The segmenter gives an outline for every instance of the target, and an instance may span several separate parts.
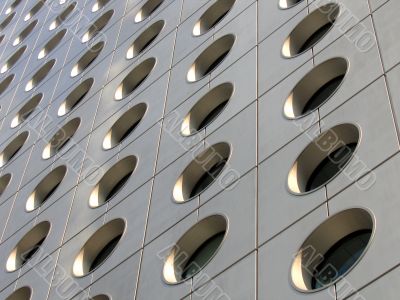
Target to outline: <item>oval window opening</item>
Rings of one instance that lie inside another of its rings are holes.
[[[358,208],[352,208],[340,212],[330,217],[313,231],[303,244],[295,257],[291,270],[292,283],[294,287],[303,292],[313,291],[322,289],[332,285],[347,275],[363,256],[371,241],[374,229],[374,219],[368,211]],[[311,253],[306,249],[313,249],[313,257],[319,257],[322,259],[317,259],[309,260],[310,257],[305,257]]]
[[[0,24],[0,31],[4,30],[11,22],[15,15],[15,12],[11,14],[1,23]]]
[[[134,156],[128,156],[121,160],[109,169],[103,176],[92,191],[89,200],[89,204],[91,208],[96,208],[108,202],[116,195],[121,191],[130,178],[136,168],[137,164],[137,158]]]
[[[174,284],[182,282],[196,275],[210,262],[219,250],[226,235],[228,226],[226,218],[220,215],[212,215],[201,220],[185,233],[178,241],[171,250],[165,261],[163,269],[163,277],[166,282],[170,284]]]
[[[6,300],[30,300],[32,295],[31,290],[28,286],[20,288],[7,297]]]
[[[184,170],[176,182],[173,191],[173,199],[178,203],[182,203],[190,200],[197,196],[209,187],[218,177],[222,172],[229,159],[231,151],[229,144],[225,143],[218,143],[211,146],[196,157]]]
[[[205,128],[214,121],[225,108],[229,101],[233,93],[234,89],[232,83],[224,83],[214,88],[202,97],[193,107],[185,117],[183,122],[181,126],[181,132],[183,136],[189,136],[198,132]]]
[[[29,135],[27,131],[20,133],[14,140],[13,140],[9,143],[0,155],[0,167],[2,167],[12,160],[23,146],[27,139]]]
[[[8,75],[4,80],[0,82],[0,95],[2,95],[7,89],[9,87],[15,76],[14,74],[10,74],[12,75]]]
[[[29,261],[35,254],[39,249],[47,237],[50,230],[50,222],[45,221],[38,224],[26,233],[11,252],[8,257],[6,265],[6,270],[9,272],[13,272],[19,269]]]
[[[53,59],[49,61],[38,70],[27,83],[25,87],[25,91],[27,92],[38,86],[47,76],[49,74],[55,63],[56,62],[55,59]]]
[[[35,20],[29,24],[26,28],[22,30],[20,34],[15,38],[13,42],[13,46],[16,46],[20,44],[28,37],[35,27],[39,21]]]
[[[108,4],[110,0],[97,0],[93,5],[91,11],[94,12],[95,12],[103,8]]]
[[[0,71],[0,73],[4,73],[11,69],[19,60],[27,49],[27,46],[22,46],[12,55],[9,58],[6,62],[2,67]]]
[[[301,54],[309,50],[323,38],[333,27],[340,12],[340,6],[334,2],[323,6],[315,10],[307,16],[306,16],[304,20],[300,22],[285,40],[282,50],[282,55],[287,58],[290,58]]]
[[[114,10],[109,10],[100,17],[90,26],[86,32],[82,37],[81,41],[84,43],[88,42],[91,40],[101,32],[103,28],[107,25],[114,13]]]
[[[164,1],[165,0],[148,0],[141,8],[137,14],[135,16],[135,23],[141,22],[147,18],[159,8]]]
[[[213,28],[224,19],[224,18],[229,12],[233,6],[236,0],[219,0],[216,2],[207,9],[199,19],[194,26],[193,31],[193,36],[199,36],[204,34]]]
[[[288,176],[288,186],[291,192],[299,194],[313,191],[325,185],[334,178],[346,167],[348,162],[352,159],[354,153],[359,143],[360,137],[359,129],[354,124],[340,124],[322,133],[304,149],[293,165]],[[332,146],[328,149],[324,149],[319,146],[325,143]],[[334,144],[328,142],[335,136],[338,142]]]
[[[10,182],[12,177],[11,174],[7,173],[7,174],[1,176],[0,179],[0,196],[2,195],[8,186]]]
[[[107,150],[113,148],[118,145],[130,135],[137,127],[141,121],[145,114],[148,106],[144,103],[140,103],[131,108],[120,117],[114,124],[108,132],[103,141],[103,149]]]
[[[15,128],[21,124],[31,116],[34,111],[40,103],[43,97],[43,93],[39,93],[34,96],[20,109],[12,120],[11,123],[11,128]]]
[[[98,57],[102,50],[104,46],[104,42],[99,42],[89,49],[78,61],[74,66],[71,71],[70,74],[71,77],[74,77],[80,74],[86,70],[95,60]]]
[[[153,24],[142,32],[135,40],[130,47],[127,52],[126,57],[127,59],[131,59],[137,56],[146,50],[153,42],[158,36],[166,23],[162,20],[160,20]]]
[[[58,110],[58,116],[63,116],[70,112],[71,111],[83,100],[90,90],[94,82],[93,78],[89,78],[84,81],[77,86],[66,98],[60,106]]]
[[[123,235],[125,228],[125,222],[121,219],[114,219],[101,227],[94,233],[84,245],[76,257],[73,266],[73,275],[76,277],[82,277],[92,272],[104,263],[104,261],[108,259],[117,246]]]
[[[57,16],[49,26],[49,30],[51,31],[57,28],[68,18],[75,8],[76,4],[76,2],[73,2],[58,16]]]
[[[38,54],[38,58],[39,60],[45,57],[57,47],[60,43],[68,30],[64,29],[60,31],[48,41]]]
[[[148,58],[137,66],[126,76],[118,87],[115,93],[115,100],[120,100],[126,97],[132,93],[147,79],[154,67],[156,62],[156,58]]]
[[[289,119],[293,119],[305,116],[319,108],[331,98],[336,92],[338,90],[344,79],[348,69],[348,64],[346,59],[342,58],[335,58],[328,60],[315,67],[299,81],[290,94],[285,103],[284,108],[284,114]]]
[[[211,73],[215,69],[219,66],[229,53],[233,46],[235,39],[234,35],[229,34],[222,37],[215,41],[198,56],[190,68],[187,74],[187,80],[190,82],[194,82],[199,80]]]
[[[50,198],[61,184],[66,174],[67,170],[66,166],[59,166],[53,170],[40,181],[40,183],[36,186],[34,190],[30,195],[26,202],[26,212],[30,212],[38,208]]]
[[[42,159],[48,159],[52,157],[62,150],[67,144],[72,139],[79,127],[81,122],[80,118],[74,118],[57,131],[50,140],[44,149],[42,153]]]
[[[28,21],[29,20],[35,15],[38,13],[45,3],[45,1],[44,0],[40,0],[25,16],[24,19],[24,21]]]
[[[305,0],[279,0],[279,7],[282,9],[287,9],[295,6],[300,3],[304,1]]]

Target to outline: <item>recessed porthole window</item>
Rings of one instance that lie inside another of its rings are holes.
[[[30,288],[26,286],[21,288],[20,288],[12,293],[11,295],[6,298],[6,300],[29,300],[31,299],[31,295],[32,293]]]
[[[190,68],[187,74],[187,80],[190,82],[194,82],[199,80],[211,73],[226,57],[229,53],[235,41],[234,35],[230,34],[222,37],[215,41],[198,56]]]
[[[113,148],[118,145],[130,135],[136,128],[143,118],[145,114],[147,109],[147,105],[145,103],[141,103],[134,106],[124,113],[112,126],[104,138],[103,143],[103,149],[107,150]]]
[[[291,270],[292,283],[296,289],[305,292],[323,289],[333,284],[348,274],[355,266],[362,257],[371,242],[374,230],[374,217],[367,211],[360,208],[352,208],[340,212],[330,217],[313,231],[303,244],[295,257]]]
[[[219,0],[216,2],[207,9],[195,24],[192,32],[194,36],[199,36],[207,32],[211,29],[215,27],[229,12],[233,6],[236,0]]]
[[[96,0],[92,7],[91,11],[94,12],[95,12],[101,9],[106,6],[109,2],[111,0]]]
[[[4,79],[0,82],[0,95],[2,95],[7,89],[9,87],[15,76],[16,75],[13,74],[9,75]]]
[[[313,68],[294,88],[287,99],[284,106],[284,113],[287,118],[292,119],[298,118],[306,115],[317,109],[327,101],[338,89],[343,81],[348,69],[348,64],[346,59],[342,58],[334,58],[326,61]]]
[[[125,230],[125,222],[121,219],[114,219],[103,226],[95,232],[83,246],[76,257],[73,266],[73,275],[77,277],[82,277],[97,269],[112,253],[117,246]]]
[[[29,20],[40,11],[40,9],[44,6],[45,0],[39,0],[37,4],[25,15],[24,20],[24,21],[28,21]]]
[[[13,46],[15,46],[21,44],[31,33],[37,24],[39,22],[36,20],[34,20],[21,31],[19,35],[15,38],[13,42]]]
[[[305,0],[279,0],[279,7],[282,9],[287,9],[295,6],[300,3],[304,1]]]
[[[221,215],[212,215],[201,220],[190,229],[182,236],[171,250],[164,263],[163,272],[163,277],[166,282],[170,284],[176,284],[193,277],[197,274],[211,261],[218,251],[224,239],[228,229],[227,219]]]
[[[90,207],[95,208],[100,206],[106,203],[112,199],[124,186],[126,184],[133,173],[137,165],[137,158],[134,156],[127,156],[111,167],[103,176],[94,188],[91,194],[89,199],[89,203]]]
[[[109,10],[97,19],[88,29],[82,37],[81,41],[83,42],[81,43],[85,43],[91,40],[96,36],[97,36],[100,31],[107,25],[114,13],[114,10]]]
[[[53,169],[50,173],[45,176],[35,188],[28,198],[26,202],[26,206],[25,207],[27,212],[30,212],[38,208],[50,198],[61,184],[68,169],[64,166],[58,166],[57,168]]]
[[[217,86],[210,91],[206,94],[196,103],[185,117],[183,122],[181,126],[181,135],[188,136],[193,134],[203,129],[215,120],[218,116],[224,109],[228,103],[233,93],[234,88],[231,83],[224,83]]]
[[[162,20],[156,22],[144,30],[135,40],[129,48],[127,52],[126,57],[127,59],[131,59],[137,56],[147,49],[158,36],[166,23]]]
[[[0,167],[2,167],[6,165],[9,161],[11,161],[23,146],[27,139],[29,135],[28,131],[24,131],[11,141],[0,154]]]
[[[146,19],[159,8],[164,1],[165,0],[148,0],[141,8],[137,13],[134,20],[135,20],[135,24],[136,23],[140,22]]]
[[[39,93],[34,96],[29,100],[27,102],[17,113],[11,122],[11,128],[14,128],[18,126],[24,122],[33,112],[39,104],[43,98],[43,94]]]
[[[50,230],[50,222],[44,221],[35,226],[25,234],[15,247],[11,252],[8,257],[6,265],[6,271],[11,272],[16,271],[29,261],[39,249],[47,237]]]
[[[54,60],[56,59],[52,59],[44,64],[32,77],[27,83],[25,87],[25,90],[26,92],[31,90],[39,85],[47,76],[53,67],[56,61]]]
[[[13,13],[6,17],[3,22],[0,23],[0,31],[4,30],[11,22],[15,15],[15,12],[13,12]]]
[[[27,46],[22,46],[8,58],[4,65],[1,67],[0,72],[0,73],[4,73],[11,69],[19,60],[27,49]]]
[[[156,63],[156,58],[148,58],[135,67],[132,71],[130,71],[127,75],[122,81],[118,87],[115,93],[115,100],[120,100],[126,97],[130,94],[134,92],[147,78],[153,69]]]
[[[2,195],[8,186],[10,182],[12,177],[11,174],[7,173],[7,174],[1,176],[0,179],[0,196]]]
[[[81,122],[80,118],[74,118],[67,123],[55,133],[48,143],[44,149],[42,153],[42,159],[48,159],[52,157],[65,147],[66,145],[72,138],[78,129]]]
[[[97,295],[91,298],[93,300],[110,300],[110,296],[109,298],[107,295],[101,294],[103,295]]]
[[[5,14],[7,15],[11,13],[22,1],[23,0],[16,0],[6,9]]]
[[[69,94],[64,101],[63,101],[58,110],[58,116],[63,116],[70,112],[71,111],[83,100],[90,90],[94,82],[93,78],[88,78],[90,79],[87,79],[81,83],[73,90]]]
[[[53,20],[49,26],[49,29],[50,31],[55,29],[59,27],[70,15],[75,8],[76,6],[76,2],[73,2],[59,15]]]
[[[287,58],[293,57],[303,53],[310,49],[323,38],[328,31],[332,28],[340,12],[340,6],[336,3],[331,3],[323,6],[310,13],[305,19],[298,24],[285,40],[282,50],[282,55]]]
[[[223,143],[218,143],[211,146],[205,150],[194,159],[184,170],[176,181],[173,191],[173,199],[178,203],[182,203],[191,200],[209,187],[218,177],[222,172],[229,159],[231,153],[231,149],[228,143],[221,142]]]
[[[45,57],[57,47],[61,42],[65,35],[67,31],[68,30],[64,29],[60,31],[49,40],[41,50],[38,55],[38,58],[39,60],[44,58]]]
[[[352,124],[340,124],[322,133],[304,149],[293,165],[288,176],[288,186],[291,192],[298,194],[303,193],[310,192],[315,190],[326,184],[340,173],[351,159],[359,143],[360,137],[360,133],[358,127]],[[331,141],[337,141],[335,144]]]
[[[84,54],[83,55],[73,67],[70,73],[70,77],[74,77],[80,74],[88,68],[94,60],[98,57],[101,52],[103,48],[105,43],[103,42],[99,42],[93,46]]]

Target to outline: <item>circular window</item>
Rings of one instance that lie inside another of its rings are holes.
[[[11,174],[7,173],[7,174],[1,176],[0,179],[0,196],[2,195],[8,186],[10,182],[12,177]]]
[[[235,41],[234,35],[230,34],[222,37],[215,41],[206,49],[199,55],[190,68],[187,75],[187,80],[192,83],[201,79],[212,72],[226,57],[229,53]]]
[[[279,7],[282,9],[287,9],[293,7],[302,2],[304,1],[302,0],[279,0]]]
[[[15,12],[13,12],[13,13],[6,17],[6,19],[4,19],[4,21],[0,23],[0,31],[4,30],[11,22],[15,15]]]
[[[11,128],[14,128],[18,126],[24,122],[33,112],[40,103],[43,97],[43,93],[39,93],[34,96],[20,109],[12,120],[11,123]]]
[[[20,288],[7,297],[6,300],[30,300],[31,298],[31,290],[30,288],[25,286],[25,287]]]
[[[28,37],[35,27],[39,21],[35,20],[32,22],[23,29],[18,36],[14,39],[13,44],[13,46],[19,45],[23,41]]]
[[[96,36],[97,36],[100,31],[107,25],[114,13],[114,10],[109,10],[97,19],[88,29],[81,39],[82,43],[85,43],[91,40]]]
[[[185,136],[189,136],[198,132],[203,129],[215,120],[224,109],[228,103],[233,93],[234,88],[231,83],[223,83],[214,88],[202,97],[193,107],[185,117],[183,122],[181,126],[181,134]]]
[[[91,11],[94,12],[95,12],[101,9],[106,6],[109,2],[111,0],[96,0],[92,7]]]
[[[153,12],[159,8],[164,1],[165,0],[148,0],[141,8],[135,17],[135,23],[141,22],[142,21],[149,17]]]
[[[94,188],[91,194],[89,199],[89,203],[90,207],[95,208],[100,206],[106,203],[112,199],[124,186],[128,181],[135,169],[137,165],[137,158],[134,156],[127,156],[111,167],[103,176]]]
[[[77,277],[83,277],[96,269],[111,255],[119,242],[125,230],[125,222],[121,219],[114,219],[103,226],[95,232],[83,246],[76,257],[73,266],[73,275]]]
[[[302,117],[316,110],[332,97],[339,88],[344,79],[348,69],[348,64],[346,59],[342,58],[335,58],[328,60],[313,68],[294,88],[286,100],[284,107],[284,113],[287,118],[292,119]]]
[[[70,112],[71,111],[83,100],[90,90],[94,82],[93,78],[89,78],[84,81],[77,86],[66,98],[60,106],[58,110],[58,116],[63,116]]]
[[[1,152],[0,157],[0,167],[2,167],[6,165],[9,161],[11,161],[23,146],[27,139],[29,135],[30,134],[26,131],[20,134],[6,146],[6,148]]]
[[[300,22],[285,40],[282,50],[282,55],[287,58],[290,58],[301,54],[312,48],[317,43],[318,43],[333,26],[340,12],[340,6],[336,3],[331,3],[320,7],[308,15],[304,20]]]
[[[65,147],[66,145],[72,138],[78,129],[81,122],[80,118],[74,118],[57,131],[50,140],[44,149],[42,153],[42,159],[48,159],[52,157]]]
[[[25,87],[25,91],[27,92],[31,90],[40,84],[46,77],[49,73],[53,67],[56,61],[57,60],[53,59],[44,64],[32,77],[27,83]]]
[[[6,265],[6,271],[11,272],[16,271],[29,261],[39,249],[47,237],[50,230],[50,223],[46,221],[40,223],[35,226],[29,231],[23,237],[17,244],[8,257]]]
[[[156,22],[143,31],[136,39],[129,48],[127,52],[126,57],[127,59],[131,59],[137,56],[142,53],[145,49],[147,49],[158,36],[166,23],[162,20]]]
[[[27,49],[27,46],[21,46],[17,51],[12,54],[1,68],[0,73],[4,73],[6,72],[14,66],[19,60]]]
[[[25,15],[24,20],[24,21],[28,21],[29,20],[37,13],[38,13],[43,6],[45,1],[41,0],[39,0],[37,4]]]
[[[148,106],[144,103],[140,103],[131,108],[122,115],[113,125],[106,135],[103,141],[103,149],[107,150],[113,148],[118,145],[132,133],[136,128],[141,121],[145,114]]]
[[[360,133],[358,127],[352,124],[340,124],[322,133],[304,149],[293,165],[288,176],[288,186],[290,191],[296,194],[310,192],[315,190],[325,185],[340,173],[351,159],[359,143],[360,137]]]
[[[130,94],[134,92],[147,78],[153,69],[156,63],[156,58],[148,58],[137,66],[131,71],[128,74],[123,80],[118,87],[115,93],[115,100],[120,100],[126,97]]]
[[[175,202],[182,203],[191,200],[209,187],[217,178],[222,172],[230,156],[231,149],[228,143],[218,143],[209,147],[195,158],[184,170],[177,180],[173,190],[173,198]]]
[[[91,64],[99,55],[101,52],[103,48],[105,43],[103,42],[99,42],[90,48],[78,61],[73,67],[70,73],[70,77],[74,77],[80,74],[86,70]]]
[[[50,198],[54,193],[60,185],[66,174],[67,170],[66,166],[59,166],[53,170],[41,180],[34,190],[30,195],[26,202],[26,212],[30,212],[38,208]]]
[[[213,215],[208,217],[207,217],[197,223],[182,236],[171,250],[165,261],[163,269],[163,277],[166,282],[170,284],[176,284],[193,277],[201,271],[212,259],[218,251],[225,237],[228,227],[226,218],[220,215]]]
[[[207,9],[195,24],[192,32],[194,36],[199,36],[207,32],[211,29],[215,27],[229,12],[233,6],[236,0],[219,0],[216,2]]]
[[[76,6],[76,2],[73,2],[59,15],[55,18],[49,26],[49,29],[50,31],[55,29],[61,25],[70,15],[75,8]]]
[[[2,95],[7,89],[9,87],[15,76],[16,75],[13,74],[9,75],[4,79],[0,82],[0,95]]]
[[[5,14],[7,15],[11,13],[22,1],[23,0],[16,0],[6,9]]]
[[[292,285],[299,290],[304,292],[318,290],[328,287],[344,277],[358,262],[364,254],[370,242],[371,242],[374,229],[374,220],[370,213],[363,209],[357,208],[352,208],[338,213],[330,217],[313,231],[303,244],[295,257],[291,270]]]
[[[57,47],[60,43],[64,37],[67,31],[68,30],[64,29],[60,31],[49,40],[41,50],[38,55],[38,58],[39,60],[45,57]]]

